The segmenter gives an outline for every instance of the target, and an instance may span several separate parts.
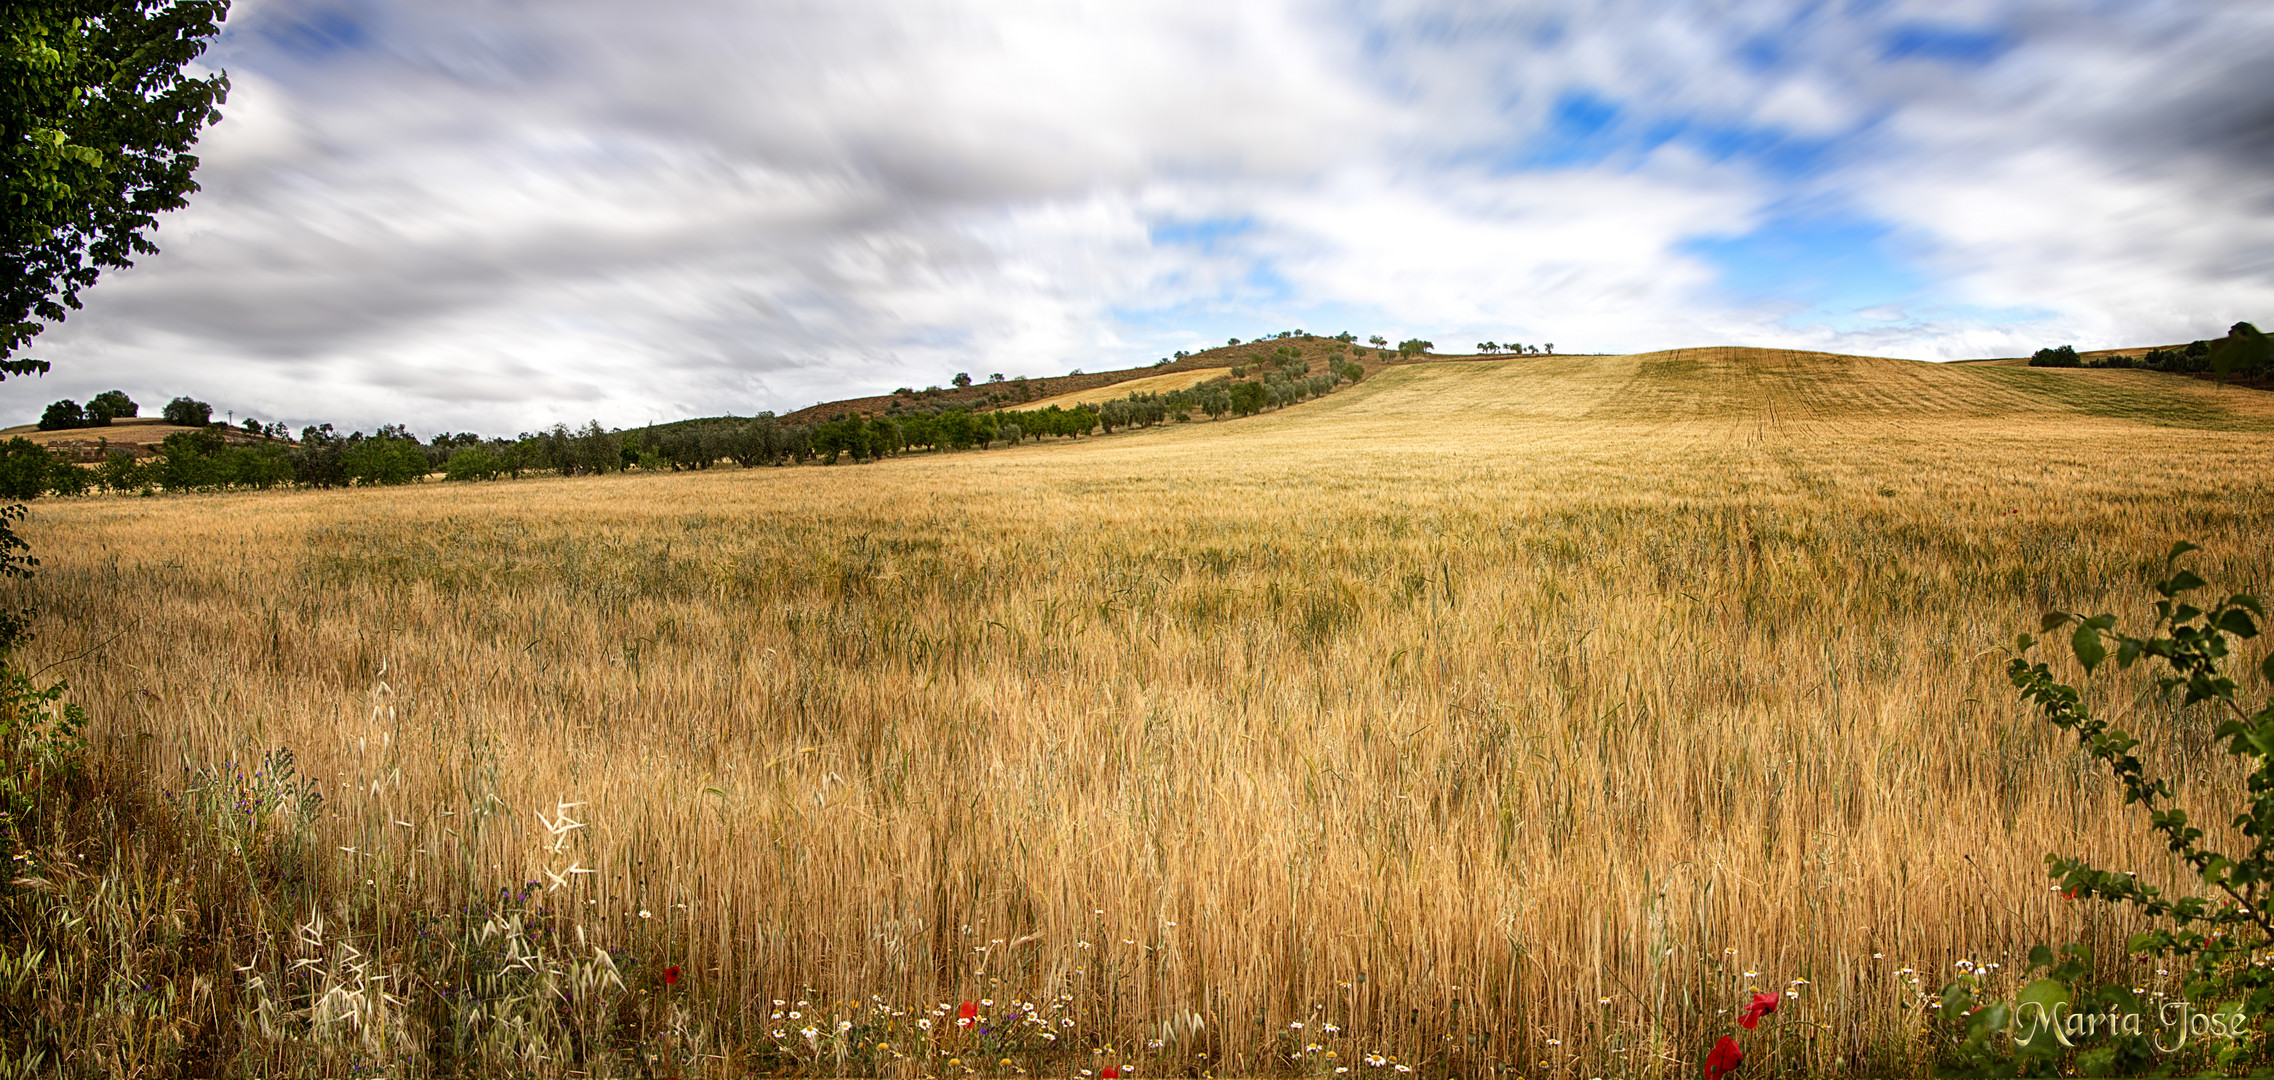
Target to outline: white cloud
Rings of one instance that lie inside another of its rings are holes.
[[[1238,333],[1338,317],[1360,333],[1556,341],[1564,350],[1749,342],[1946,357],[2028,349],[2064,333],[2087,345],[2197,337],[2269,304],[2274,120],[2262,56],[2274,15],[2237,5],[1896,5],[1842,12],[1792,1],[1702,10],[1633,2],[1488,4],[789,2],[555,0],[549,4],[242,0],[216,57],[235,79],[227,119],[204,144],[203,192],[158,233],[164,253],[97,286],[85,311],[38,342],[57,374],[9,384],[13,409],[122,384],[142,398],[187,393],[264,417],[504,432],[596,416],[609,423],[806,405],[826,397],[938,382],[957,370],[1035,374],[1129,364]],[[1887,223],[1925,284],[1913,295],[1872,296],[1843,318],[1780,295],[1732,308],[1713,262],[1685,244],[1800,213]],[[1880,58],[1891,33],[1928,23],[2005,42],[1978,61]],[[1157,226],[1237,221],[1209,243],[1154,239]]]

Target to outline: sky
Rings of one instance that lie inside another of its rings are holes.
[[[51,375],[0,382],[0,406],[27,423],[47,401],[123,388],[151,414],[177,394],[211,402],[218,417],[503,435],[595,419],[608,426],[774,410],[994,373],[1035,376],[1123,367],[1281,330],[1423,338],[1462,353],[1487,340],[1597,353],[1733,343],[1943,360],[2216,338],[2238,319],[2274,324],[2274,4],[2253,0],[1920,0],[1532,3],[1252,0],[239,0],[204,61],[231,78],[224,117],[199,144],[201,192],[154,233],[162,252],[107,276],[23,354],[52,361]]]

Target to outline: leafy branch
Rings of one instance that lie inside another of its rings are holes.
[[[2274,924],[2262,903],[2274,878],[2274,698],[2256,712],[2245,712],[2234,680],[2221,672],[2238,642],[2257,637],[2265,608],[2256,596],[2239,592],[2202,607],[2184,598],[2209,584],[2177,561],[2198,546],[2183,541],[2174,545],[2166,559],[2168,576],[2156,584],[2155,619],[2142,637],[2119,631],[2114,616],[2053,612],[2043,618],[2043,633],[2074,625],[2068,645],[2088,677],[2112,656],[2121,670],[2149,657],[2162,663],[2154,684],[2162,701],[2180,694],[2182,707],[2209,702],[2223,717],[2213,736],[2231,754],[2255,762],[2246,782],[2247,801],[2230,823],[2250,844],[2237,855],[2213,849],[2184,809],[2172,805],[2176,791],[2168,780],[2151,777],[2135,752],[2140,740],[2091,713],[2080,691],[2055,679],[2047,665],[2024,658],[2037,639],[2021,634],[2007,671],[2011,682],[2053,725],[2074,733],[2085,752],[2108,766],[2129,804],[2139,804],[2170,851],[2220,897],[2173,897],[2127,873],[2099,870],[2083,859],[2048,855],[2048,866],[2070,897],[2128,904],[2152,919],[2170,923],[2134,937],[2132,951],[2192,957],[2196,963],[2194,993],[2226,988],[2245,991],[2258,1012],[2274,999],[2274,974],[2250,963],[2252,951],[2274,944]],[[2274,683],[2274,655],[2259,670]]]

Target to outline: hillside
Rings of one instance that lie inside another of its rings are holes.
[[[1717,429],[1747,428],[1748,433],[1830,431],[1835,425],[1868,427],[1939,420],[2026,422],[2092,417],[2163,427],[2237,431],[2274,431],[2274,395],[2152,371],[2030,368],[2021,362],[1957,364],[1744,347],[1708,347],[1625,355],[1443,358],[1384,365],[1360,386],[1259,418],[1275,428],[1300,429],[1310,438],[1406,440],[1463,445],[1465,440],[1512,436],[1561,421],[1577,428],[1682,425],[1705,436]],[[1217,425],[1193,424],[1165,429],[1180,438],[1214,439]],[[1242,429],[1238,420],[1221,431],[1227,437]]]
[[[144,457],[155,455],[158,446],[167,436],[198,429],[171,424],[159,418],[119,418],[106,426],[44,431],[31,424],[0,429],[0,439],[21,437],[43,446],[66,459],[83,463],[100,462],[111,453],[122,450]],[[239,444],[270,442],[291,443],[223,426],[218,428],[226,442]]]
[[[1346,346],[1332,337],[1311,335],[1266,338],[1205,350],[1169,363],[1050,377],[1006,379],[1002,382],[981,382],[965,388],[930,388],[905,394],[877,395],[827,401],[779,416],[784,423],[809,423],[856,415],[887,415],[913,409],[959,405],[971,409],[1064,407],[1119,398],[1130,392],[1156,392],[1193,385],[1222,374],[1221,370],[1266,360],[1286,349],[1319,367],[1332,352],[1343,351],[1369,370],[1404,362],[1386,351],[1365,345]],[[720,417],[679,422],[699,423]]]

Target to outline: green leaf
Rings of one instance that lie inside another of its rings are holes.
[[[2032,982],[2021,990],[2014,1001],[2014,1014],[2018,1027],[2017,1038],[2029,1041],[2026,1050],[2042,1053],[2058,1052],[2059,1043],[2050,1035],[2062,1014],[2062,1007],[2068,1005],[2071,999],[2068,988],[2060,981],[2050,978],[2042,978]]]
[[[2175,543],[2167,555],[2167,565],[2175,562],[2182,555],[2192,551],[2200,550],[2200,546],[2184,540]]]
[[[2052,611],[2045,614],[2041,620],[2041,632],[2050,632],[2066,624],[2074,618],[2071,614],[2058,611]]]
[[[2262,664],[2261,669],[2262,676],[2269,682],[2274,682],[2274,653],[2270,653]]]
[[[2221,613],[2216,623],[2220,629],[2246,639],[2257,636],[2258,630],[2249,613],[2238,607],[2228,609]]]
[[[2167,582],[2173,593],[2188,591],[2203,588],[2207,583],[2200,577],[2189,570],[2181,569]]]
[[[2080,624],[2072,637],[2072,647],[2077,659],[2089,676],[2105,658],[2107,653],[2098,633],[2089,625]]]

